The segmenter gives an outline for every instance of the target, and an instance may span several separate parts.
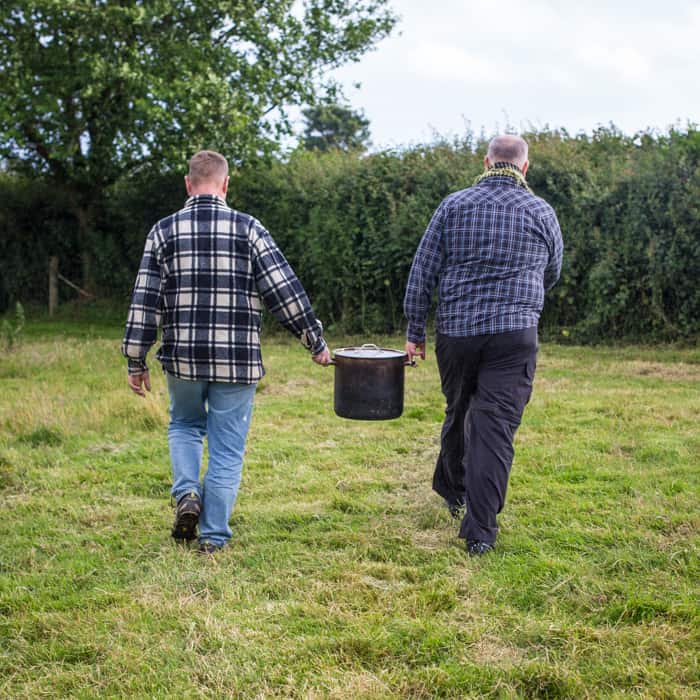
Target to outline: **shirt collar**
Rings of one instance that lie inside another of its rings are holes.
[[[228,206],[225,199],[217,195],[205,194],[197,194],[189,197],[185,203],[185,208],[192,208],[198,206],[210,206],[214,205],[227,207]]]
[[[515,188],[521,187],[519,184],[514,178],[507,175],[500,175],[496,174],[484,179],[478,183],[481,186],[485,185],[490,186],[509,186]]]

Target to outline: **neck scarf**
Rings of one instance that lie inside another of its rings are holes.
[[[480,175],[475,179],[473,185],[479,184],[490,177],[499,176],[503,176],[508,177],[514,180],[518,186],[522,187],[531,192],[524,175],[520,169],[514,164],[507,162],[497,162]]]

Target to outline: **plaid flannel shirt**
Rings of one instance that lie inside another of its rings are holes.
[[[122,347],[131,374],[139,374],[147,369],[145,357],[156,340],[158,326],[162,323],[162,343],[156,355],[167,372],[184,379],[251,384],[258,381],[264,374],[260,345],[260,325],[263,302],[276,318],[315,355],[325,348],[321,324],[312,311],[307,295],[292,269],[266,229],[253,217],[228,207],[223,199],[212,195],[196,195],[187,200],[183,209],[159,221],[148,235],[134,290]]]
[[[507,332],[536,326],[544,303],[544,292],[554,286],[560,275],[563,245],[559,223],[552,207],[507,176],[492,176],[472,187],[449,195],[436,210],[420,242],[412,264],[404,299],[404,310],[408,321],[407,340],[418,343],[425,341],[425,327],[434,287],[438,286],[437,331],[445,335],[458,337]]]

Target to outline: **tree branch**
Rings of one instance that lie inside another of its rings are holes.
[[[56,175],[64,180],[67,180],[67,171],[64,164],[58,159],[53,157],[49,149],[42,140],[39,135],[34,126],[25,122],[21,126],[22,130],[29,142],[29,146],[35,150],[38,155],[43,158]]]

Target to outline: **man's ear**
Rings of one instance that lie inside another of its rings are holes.
[[[191,192],[192,188],[189,176],[186,175],[184,178],[185,182],[186,191],[188,196],[191,196]]]
[[[222,191],[225,196],[228,190],[229,182],[230,179],[229,176],[227,176],[224,181],[222,187]]]
[[[483,161],[485,169],[487,169],[491,167],[490,160],[489,162],[488,156],[485,156]]]
[[[529,165],[529,161],[526,160],[521,168],[523,175],[525,175],[528,169]]]

